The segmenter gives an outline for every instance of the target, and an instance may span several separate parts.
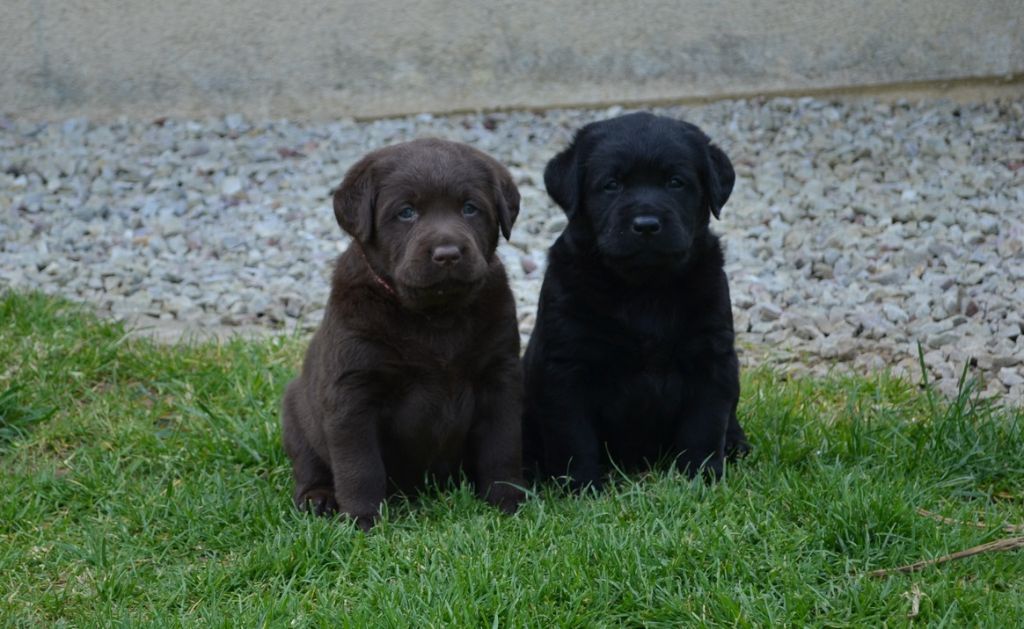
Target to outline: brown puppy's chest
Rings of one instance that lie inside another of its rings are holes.
[[[464,379],[445,381],[435,375],[422,374],[417,382],[411,383],[397,395],[391,416],[384,421],[384,429],[391,439],[401,444],[402,450],[412,457],[424,461],[456,457],[461,450],[462,443],[472,423],[475,406],[475,397],[472,383]]]
[[[454,343],[443,334],[434,335],[437,344],[407,343],[395,357],[390,381],[395,383],[385,416],[380,417],[381,438],[387,443],[386,465],[389,475],[401,486],[419,483],[425,471],[441,478],[456,473],[464,458],[468,434],[473,424],[477,400],[474,374],[480,370],[465,334],[461,343]]]

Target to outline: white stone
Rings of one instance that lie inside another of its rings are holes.
[[[1014,368],[1007,367],[999,370],[999,379],[1006,387],[1012,387],[1020,385],[1024,385],[1024,375],[1022,375],[1020,371]]]
[[[226,177],[222,180],[220,188],[221,193],[226,196],[233,196],[241,191],[243,187],[242,181],[238,177],[230,176],[231,177]]]

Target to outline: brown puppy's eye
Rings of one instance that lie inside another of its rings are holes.
[[[397,215],[397,219],[404,221],[411,221],[415,219],[419,214],[412,208],[406,205]]]
[[[670,178],[667,184],[667,187],[672,188],[683,188],[685,184],[683,180],[679,177],[673,176],[675,177]]]
[[[612,193],[620,191],[622,188],[622,184],[616,179],[612,178],[607,181],[606,182],[603,187],[604,191]]]
[[[476,215],[480,211],[476,206],[469,202],[466,202],[462,209],[462,214],[467,217]]]

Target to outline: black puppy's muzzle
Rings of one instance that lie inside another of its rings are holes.
[[[623,208],[619,214],[617,231],[623,248],[631,248],[638,252],[642,250],[664,254],[681,254],[688,248],[690,240],[688,236],[689,232],[671,209],[652,204],[645,203]]]
[[[618,272],[626,273],[628,269],[651,269],[685,263],[692,243],[692,233],[674,210],[663,203],[651,202],[623,203],[608,215],[611,220],[599,230],[598,247],[611,266]]]
[[[648,236],[658,234],[662,228],[661,220],[656,216],[648,214],[641,214],[633,218],[631,225],[631,230],[636,234],[643,236]]]

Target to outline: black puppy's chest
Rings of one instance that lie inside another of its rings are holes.
[[[678,301],[655,296],[621,302],[612,317],[612,334],[606,337],[616,345],[607,352],[616,357],[614,366],[604,371],[606,402],[600,406],[615,425],[622,425],[622,417],[634,418],[628,423],[635,428],[645,426],[653,429],[677,416],[692,397],[699,369],[700,337],[696,330],[697,322],[686,306]]]
[[[696,328],[697,323],[689,307],[678,300],[654,295],[621,301],[613,316],[617,337],[624,342],[623,352],[632,359],[625,362],[634,372],[652,374],[687,371],[690,367],[689,361],[699,349],[696,345],[699,338]]]

